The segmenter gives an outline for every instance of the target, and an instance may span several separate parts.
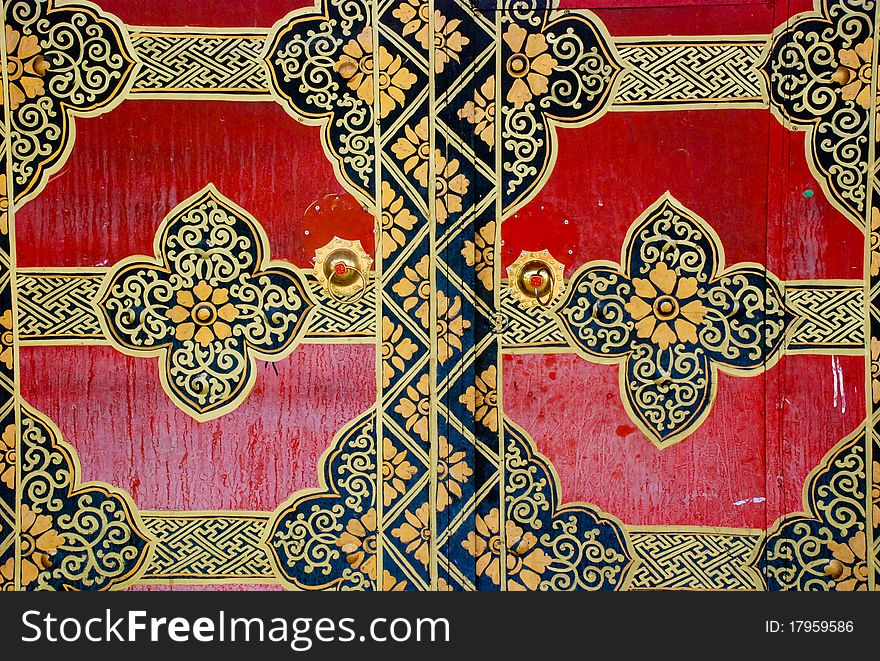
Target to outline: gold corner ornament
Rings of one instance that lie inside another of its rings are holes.
[[[507,269],[509,290],[513,297],[521,303],[523,307],[529,308],[538,307],[550,307],[565,290],[564,279],[564,272],[565,266],[553,257],[547,249],[537,251],[523,251],[519,256]]]
[[[362,297],[368,288],[369,274],[373,260],[365,250],[359,240],[347,240],[335,236],[330,242],[315,251],[313,274],[322,287],[331,297],[340,302],[353,302]]]

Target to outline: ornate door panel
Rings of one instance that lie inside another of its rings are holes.
[[[234,4],[157,2],[5,0],[3,19],[3,308],[0,575],[8,589],[177,589],[183,586],[385,590],[874,589],[880,455],[873,427],[880,345],[872,321],[880,223],[875,199],[876,7],[855,2],[781,3],[622,3],[371,0]]]

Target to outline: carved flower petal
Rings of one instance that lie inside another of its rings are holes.
[[[60,535],[54,530],[49,530],[35,539],[36,548],[46,552],[55,552],[64,542],[64,537]]]
[[[8,24],[5,26],[6,38],[6,45],[7,53],[13,54],[21,36],[20,33],[15,30]]]
[[[528,86],[524,80],[520,78],[516,78],[513,82],[510,89],[507,94],[507,100],[514,105],[517,109],[521,108],[531,99],[532,95]]]
[[[669,269],[665,262],[659,262],[654,267],[649,274],[649,278],[653,284],[665,294],[670,294],[674,291],[677,277],[675,272]]]
[[[681,341],[696,343],[697,339],[696,327],[693,323],[682,318],[678,318],[674,322],[675,333]]]
[[[667,323],[660,323],[651,336],[651,341],[658,345],[662,350],[666,350],[671,344],[675,343],[676,339],[676,335]]]
[[[858,69],[861,65],[859,58],[854,49],[842,49],[838,54],[838,58],[841,64],[852,69]]]
[[[204,347],[209,345],[214,339],[214,335],[211,330],[208,326],[202,326],[195,335],[195,339],[200,345]]]
[[[655,298],[658,293],[649,280],[641,278],[633,278],[632,281],[636,294],[640,297],[645,298]]]
[[[519,25],[511,24],[508,28],[503,36],[504,42],[515,52],[520,52],[527,36],[527,31]]]
[[[231,327],[227,324],[221,321],[216,321],[213,326],[213,331],[217,338],[221,340],[229,337],[232,335],[232,331]]]
[[[547,50],[547,42],[544,35],[535,33],[528,36],[526,43],[525,54],[530,58],[534,58]]]
[[[853,563],[855,560],[855,556],[848,545],[831,542],[828,546],[831,548],[833,557],[843,563],[848,565]]]
[[[855,100],[858,105],[865,109],[870,109],[871,105],[871,90],[870,85],[865,85],[859,94],[857,95]]]
[[[174,322],[178,324],[182,322],[190,316],[190,310],[187,309],[179,305],[178,305],[166,311],[166,316]]]
[[[553,72],[558,63],[559,62],[548,53],[544,53],[531,62],[531,70],[543,75],[548,76]]]
[[[550,556],[540,549],[535,549],[523,560],[523,564],[539,574],[542,574],[552,562]]]
[[[215,305],[222,305],[229,300],[228,289],[224,288],[218,288],[213,291],[211,297],[211,302]]]
[[[34,35],[28,35],[21,38],[17,54],[19,58],[24,59],[28,58],[39,53],[40,49],[38,38]]]
[[[195,324],[192,322],[188,322],[179,325],[175,330],[175,336],[177,340],[182,341],[191,340],[195,332]]]
[[[698,284],[696,278],[692,277],[683,277],[678,280],[678,285],[675,296],[680,300],[689,298],[697,293]]]
[[[24,587],[28,585],[38,578],[40,569],[32,562],[26,558],[22,558],[21,565],[21,582]]]
[[[182,306],[186,308],[191,308],[195,306],[195,301],[192,294],[189,290],[182,290],[177,292],[177,303]]]
[[[634,325],[639,338],[650,338],[656,325],[656,318],[652,315],[646,317]]]
[[[52,525],[52,518],[47,515],[39,515],[35,516],[31,525],[27,527],[27,530],[32,536],[37,537],[50,530]]]
[[[35,77],[27,76],[23,76],[19,79],[19,83],[23,88],[27,98],[34,98],[43,95],[45,91],[42,79]]]
[[[624,306],[627,312],[636,320],[642,319],[651,312],[652,307],[641,298],[638,296],[634,296]]]
[[[549,81],[547,77],[539,73],[533,73],[528,74],[527,78],[528,84],[534,95],[541,95],[547,92],[549,88]]]
[[[858,559],[864,561],[866,558],[866,550],[867,548],[865,532],[859,530],[851,539],[849,543],[850,548]]]
[[[870,62],[873,56],[874,41],[872,37],[868,37],[867,39],[854,47],[855,53],[861,58],[862,62],[866,63]]]
[[[845,86],[841,91],[841,95],[844,100],[853,100],[857,97],[862,87],[862,82],[857,79]]]
[[[217,313],[219,317],[229,322],[233,321],[237,318],[238,314],[237,308],[231,303],[228,303],[219,309]]]
[[[207,301],[213,292],[212,287],[202,280],[193,288],[193,292],[200,301]]]
[[[695,324],[701,324],[709,309],[699,300],[695,300],[685,305],[681,309],[681,314],[687,319]]]

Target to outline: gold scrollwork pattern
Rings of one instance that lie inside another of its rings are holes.
[[[279,507],[266,529],[264,543],[268,549],[270,562],[275,572],[290,588],[312,590],[374,590],[376,585],[378,544],[376,502],[377,449],[376,444],[376,411],[371,409],[340,432],[320,461],[319,472],[322,488],[300,491]],[[388,591],[392,587],[386,579],[384,589]]]
[[[119,589],[134,582],[147,566],[152,549],[151,540],[129,495],[102,482],[79,483],[80,466],[73,448],[65,442],[56,426],[45,417],[25,404],[21,406],[21,536],[20,547],[21,587],[28,590],[96,590]],[[13,564],[10,560],[0,568],[3,581],[12,581]]]
[[[868,486],[864,427],[860,427],[831,450],[821,464],[812,472],[805,485],[803,498],[804,512],[786,515],[769,528],[749,562],[760,587],[771,590],[863,591],[868,589],[869,566],[867,556],[865,503]]]
[[[277,23],[268,36],[264,57],[269,69],[270,90],[274,98],[296,119],[305,123],[323,125],[322,141],[341,182],[362,202],[371,203],[375,184],[373,83],[374,71],[383,77],[384,89],[400,89],[392,81],[392,73],[396,73],[400,84],[400,58],[395,59],[380,50],[379,62],[373,63],[373,30],[370,25],[371,7],[367,0],[329,1],[322,3],[320,14],[313,8],[293,12]],[[395,62],[398,68],[395,72],[387,71]]]
[[[102,327],[111,344],[120,351],[135,356],[161,356],[160,375],[164,388],[176,405],[200,421],[214,418],[236,408],[252,389],[256,375],[256,358],[275,362],[294,350],[313,308],[306,283],[299,272],[287,263],[270,261],[268,239],[257,221],[210,185],[178,205],[161,224],[154,239],[155,257],[135,256],[123,260],[107,273],[98,298]]]
[[[63,165],[72,147],[74,131],[73,116],[94,116],[110,109],[120,102],[131,86],[136,65],[127,32],[117,19],[90,6],[75,4],[56,5],[56,0],[8,0],[4,3],[6,56],[9,74],[9,95],[0,101],[9,108],[11,121],[12,186],[16,203],[36,196],[50,175]]]
[[[507,590],[535,589],[558,591],[581,590],[593,591],[626,589],[637,556],[620,521],[592,505],[581,503],[559,504],[558,479],[549,461],[537,452],[532,441],[525,432],[507,420],[505,426],[505,498],[507,533]]]
[[[581,357],[597,363],[620,364],[620,386],[625,408],[636,425],[660,448],[682,441],[705,419],[715,398],[718,370],[735,375],[750,375],[768,368],[778,359],[792,318],[785,308],[781,283],[760,265],[742,262],[726,268],[723,247],[713,228],[667,193],[634,222],[625,239],[620,263],[588,262],[571,278],[567,299],[555,312],[570,343]]]
[[[813,171],[832,204],[860,228],[865,226],[865,209],[869,175],[868,160],[870,145],[877,138],[869,133],[872,98],[872,78],[877,74],[874,59],[875,5],[871,1],[823,0],[820,11],[805,13],[774,31],[771,46],[760,68],[772,111],[784,125],[809,130],[805,148]]]
[[[602,23],[591,13],[581,10],[563,13],[555,10],[556,0],[543,0],[533,3],[507,2],[501,16],[501,55],[500,108],[504,215],[508,215],[538,192],[549,175],[555,149],[555,126],[583,126],[598,119],[611,102],[618,77],[624,68]],[[467,114],[472,117],[476,134],[487,136],[491,133],[481,126],[484,113],[474,113],[473,109]],[[478,108],[482,96],[473,100]]]

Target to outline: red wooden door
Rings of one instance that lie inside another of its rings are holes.
[[[734,3],[533,1],[504,3],[437,0],[209,3],[7,0],[3,17],[3,311],[0,574],[10,589],[178,589],[184,586],[379,590],[874,589],[880,451],[873,428],[878,354],[872,290],[876,276],[876,11],[841,2]]]

